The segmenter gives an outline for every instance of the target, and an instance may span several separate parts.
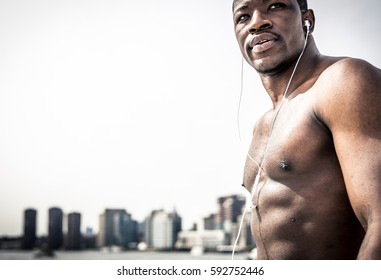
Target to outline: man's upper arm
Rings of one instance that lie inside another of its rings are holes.
[[[331,131],[335,148],[340,164],[351,204],[357,217],[367,232],[359,254],[359,258],[381,258],[381,78],[380,71],[362,60],[347,59],[339,62],[328,70],[328,75],[324,74],[326,81],[316,107],[317,114]]]

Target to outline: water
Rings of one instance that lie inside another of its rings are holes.
[[[201,255],[192,255],[188,252],[148,252],[136,251],[106,252],[94,250],[74,251],[56,251],[53,257],[45,256],[37,256],[38,251],[28,251],[6,250],[0,250],[0,260],[46,260],[50,259],[55,260],[231,260],[231,254],[227,253],[205,253]],[[244,260],[248,258],[248,253],[235,253],[234,260]]]

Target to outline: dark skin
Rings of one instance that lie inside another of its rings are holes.
[[[312,34],[308,36],[307,45],[286,95],[288,100],[282,104],[286,88],[297,60],[303,49],[306,32],[304,21],[309,20],[311,24],[310,34],[314,31],[315,17],[312,10],[301,12],[297,0],[234,0],[233,7],[235,34],[244,58],[259,74],[264,87],[272,101],[274,107],[263,115],[256,124],[244,171],[244,185],[253,195],[252,230],[257,246],[257,259],[381,259],[381,71],[364,61],[351,58],[337,58],[320,55]],[[260,178],[257,187],[253,188],[255,178],[260,169]]]

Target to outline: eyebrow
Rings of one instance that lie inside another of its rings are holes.
[[[250,2],[253,2],[249,0],[246,1],[243,1],[243,4],[236,9],[234,11],[234,5],[235,7],[234,3],[236,2],[233,2],[233,8],[232,6],[233,12],[234,13],[236,13],[237,12],[248,8]],[[269,3],[272,0],[262,0],[262,3],[265,4]]]
[[[236,9],[234,9],[234,4],[233,7],[233,13],[235,13],[241,10],[247,9],[248,8],[248,4],[246,3],[240,6]]]

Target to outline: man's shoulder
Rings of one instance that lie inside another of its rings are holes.
[[[316,101],[315,106],[315,112],[322,120],[333,121],[341,114],[345,116],[358,109],[364,110],[367,108],[376,110],[380,108],[381,100],[381,70],[364,60],[353,58],[342,58],[333,63],[322,72],[315,84]]]
[[[335,99],[338,103],[343,98],[348,99],[352,98],[365,97],[364,93],[377,92],[381,91],[381,70],[364,60],[353,58],[340,58],[329,64],[322,70],[312,89],[318,96],[318,101],[323,102],[326,106],[326,102],[334,102]]]
[[[329,64],[322,72],[319,78],[320,81],[327,82],[325,81],[330,79],[331,83],[340,83],[351,80],[355,81],[375,77],[373,78],[381,77],[381,70],[377,68],[368,62],[364,60],[356,58],[346,57],[335,59],[333,63]]]

